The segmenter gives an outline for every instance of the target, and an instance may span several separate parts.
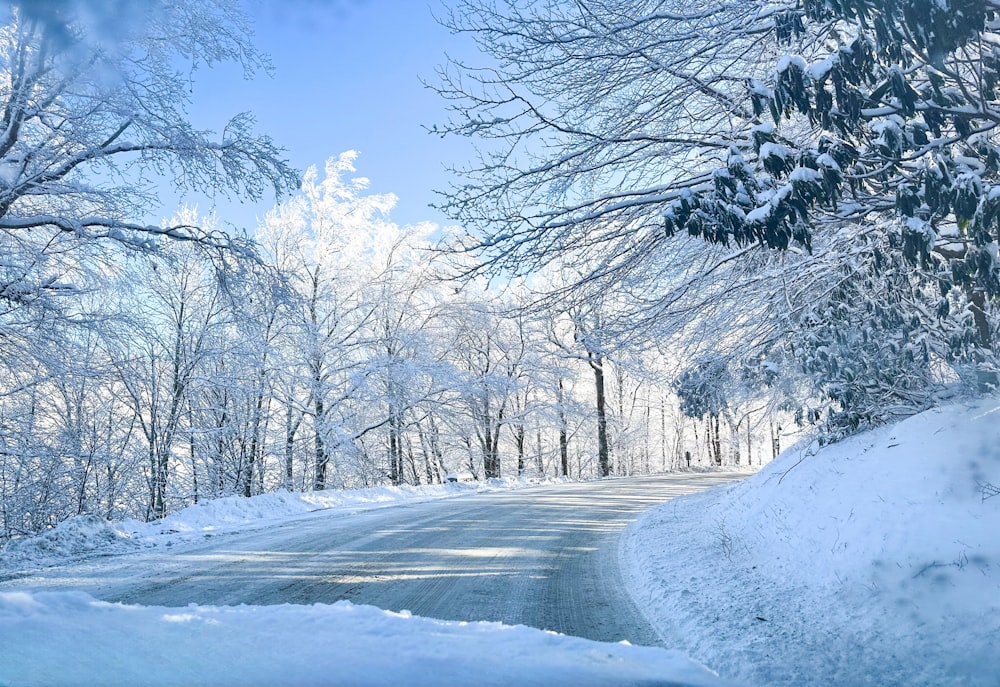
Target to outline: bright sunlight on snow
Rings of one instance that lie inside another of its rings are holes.
[[[266,526],[285,519],[337,509],[340,513],[417,502],[434,499],[522,487],[557,480],[505,478],[479,483],[452,483],[421,485],[384,486],[350,490],[329,490],[313,492],[296,492],[278,491],[249,498],[233,496],[207,500],[172,513],[164,518],[146,523],[132,519],[120,522],[109,522],[97,516],[87,515],[74,517],[37,536],[12,540],[4,548],[0,568],[15,566],[23,568],[64,562],[72,557],[94,553],[126,552],[138,548],[179,542],[234,529]]]
[[[633,595],[668,646],[687,651],[727,677],[762,686],[849,685],[997,685],[1000,668],[1000,498],[990,498],[1000,480],[1000,400],[993,398],[929,411],[820,449],[816,444],[795,446],[747,481],[673,501],[644,515],[628,529],[623,552]]]
[[[408,685],[412,686],[517,685],[721,685],[726,684],[681,654],[662,649],[593,642],[519,626],[514,628],[496,623],[441,622],[344,602],[335,604],[173,608],[130,606],[101,602],[79,592],[40,593],[0,592],[0,636],[4,637],[0,671],[0,683],[7,687],[26,685],[135,686],[318,685]]]
[[[494,623],[437,621],[343,601],[333,604],[158,607],[106,603],[81,592],[0,591],[0,686],[40,685],[364,685],[729,685],[679,652],[656,648],[596,642],[526,627]],[[12,542],[3,553],[6,571],[57,564],[72,557],[124,555],[137,549],[170,547],[224,529],[266,528],[311,513],[344,516],[362,510],[527,486],[521,480],[498,480],[489,485],[455,484],[290,495],[285,493],[215,500],[179,511],[158,524],[109,523],[93,516],[73,518],[41,536]]]
[[[498,623],[443,622],[351,604],[165,608],[104,603],[80,592],[6,591],[0,598],[0,632],[6,649],[0,657],[0,685],[69,684],[436,684],[722,684],[683,654],[718,671],[727,683],[760,686],[892,684],[993,685],[1000,668],[995,648],[1000,640],[1000,546],[996,538],[1000,500],[990,498],[1000,480],[1000,402],[996,398],[939,408],[822,448],[813,443],[796,445],[755,476],[731,486],[673,500],[641,517],[628,529],[622,545],[623,566],[632,597],[670,650],[595,642]],[[172,543],[185,536],[201,537],[218,529],[267,526],[318,508],[346,511],[477,491],[475,485],[301,495],[278,494],[218,500],[181,511],[154,527],[131,523],[110,524],[93,517],[75,518],[44,535],[10,544],[5,563],[27,568],[79,553],[104,554]]]

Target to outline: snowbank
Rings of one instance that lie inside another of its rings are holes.
[[[537,686],[660,685],[722,686],[723,681],[679,653],[661,649],[595,642],[524,627],[487,623],[457,623],[425,619],[342,602],[333,605],[205,607],[174,608],[130,606],[100,602],[80,592],[40,593],[0,593],[0,683],[7,687],[37,685],[122,687],[261,685],[339,685],[476,686],[504,685]]]
[[[115,525],[95,515],[83,515],[66,520],[54,528],[34,537],[12,540],[8,542],[3,551],[5,561],[23,560],[65,560],[74,556],[101,550],[113,550],[117,551],[139,547],[138,543],[126,529]]]
[[[684,650],[726,676],[756,685],[998,685],[1000,666],[1000,498],[989,498],[989,485],[1000,485],[1000,398],[936,409],[821,449],[814,445],[793,447],[753,477],[731,486],[676,500],[639,518],[623,537],[622,557],[631,592],[667,645]]]
[[[559,481],[555,479],[507,478],[478,483],[453,483],[417,486],[385,486],[351,490],[332,490],[304,493],[278,492],[248,497],[233,496],[204,501],[170,514],[161,520],[148,523],[134,520],[112,523],[92,514],[74,517],[37,536],[12,540],[3,548],[0,566],[11,568],[23,568],[58,564],[84,555],[121,553],[144,547],[182,540],[192,536],[270,524],[287,519],[333,509],[352,511],[506,489],[513,489]]]

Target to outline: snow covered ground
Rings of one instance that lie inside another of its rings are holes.
[[[992,497],[1000,483],[1000,398],[936,409],[820,449],[816,444],[793,447],[755,476],[739,483],[675,500],[645,514],[625,532],[621,551],[631,593],[668,646],[680,649],[727,677],[755,687],[826,685],[1000,685],[1000,495]]]
[[[349,604],[165,608],[111,604],[94,600],[81,592],[38,593],[0,592],[0,685],[67,685],[115,687],[234,686],[278,685],[287,686],[347,685],[453,687],[503,685],[541,686],[720,685],[724,683],[680,653],[653,648],[595,642],[528,628],[490,623],[460,623],[431,620]]]
[[[443,622],[351,604],[165,608],[108,604],[78,592],[0,592],[0,685],[166,685],[349,684],[520,685],[737,684],[755,687],[830,685],[1000,685],[1000,473],[1000,398],[935,409],[828,447],[807,444],[792,448],[755,476],[733,485],[675,500],[642,516],[623,536],[621,554],[629,590],[670,650],[601,643],[503,624]],[[3,554],[5,567],[36,566],[74,556],[165,545],[227,529],[259,527],[323,508],[354,509],[475,492],[477,485],[461,484],[419,489],[236,498],[201,504],[153,525],[78,518],[40,537],[11,544]],[[684,655],[721,672],[720,680]]]
[[[654,648],[595,642],[525,627],[488,623],[443,622],[344,602],[310,605],[157,607],[106,603],[81,592],[53,592],[18,588],[0,593],[0,686],[43,685],[207,685],[617,685],[727,685],[681,653]],[[433,487],[379,489],[299,495],[282,493],[250,498],[221,499],[183,510],[154,525],[135,522],[112,524],[91,516],[72,519],[42,536],[13,543],[3,553],[0,573],[33,569],[44,579],[46,565],[140,549],[185,550],[183,543],[228,530],[254,530],[294,518],[319,517],[335,508],[339,513],[450,496],[526,486],[523,482],[507,481],[487,485],[455,484]]]

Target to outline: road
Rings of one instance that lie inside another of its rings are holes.
[[[342,600],[447,620],[489,620],[530,626],[602,641],[627,640],[633,644],[656,645],[660,642],[623,589],[618,566],[618,538],[623,528],[645,509],[679,495],[694,492],[741,477],[730,473],[662,476],[545,486],[402,505],[355,513],[333,512],[217,536],[199,542],[51,568],[2,584],[0,588],[80,590],[107,601],[167,606],[336,602]]]

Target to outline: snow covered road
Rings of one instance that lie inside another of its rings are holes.
[[[416,503],[359,512],[332,511],[262,527],[211,536],[200,541],[40,570],[0,583],[0,589],[81,590],[101,600],[162,606],[336,602],[342,600],[447,620],[490,620],[530,626],[596,640],[655,645],[659,641],[624,591],[618,569],[617,541],[623,528],[643,510],[674,496],[697,491],[744,475],[674,475],[549,486]]]

